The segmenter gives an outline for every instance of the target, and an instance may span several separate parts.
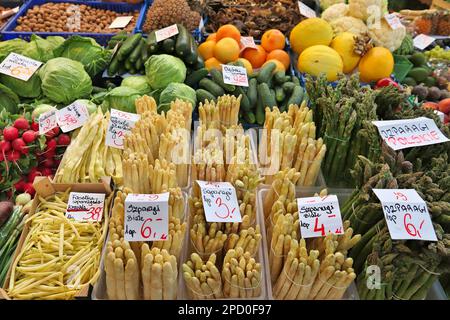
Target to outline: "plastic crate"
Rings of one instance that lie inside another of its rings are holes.
[[[120,31],[118,28],[115,32],[99,34],[101,33],[73,32],[22,32],[14,31],[17,25],[17,21],[19,17],[24,16],[29,9],[36,5],[41,5],[49,2],[56,3],[69,3],[77,5],[87,5],[96,8],[115,11],[121,13],[139,10],[140,12],[133,33],[136,32],[139,22],[142,18],[143,13],[146,3],[142,4],[115,3],[88,1],[66,0],[54,0],[50,1],[40,0],[30,0],[24,4],[14,18],[8,22],[1,34],[4,41],[16,38],[21,38],[25,40],[29,40],[32,34],[35,34],[42,37],[53,36],[60,36],[67,38],[74,35],[77,35],[94,38],[100,45],[106,45],[110,38]]]

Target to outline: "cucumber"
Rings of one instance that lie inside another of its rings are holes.
[[[228,84],[225,84],[223,80],[223,76],[221,72],[218,70],[214,68],[210,70],[211,77],[213,81],[223,88],[225,91],[229,92],[233,92],[236,90],[236,86]]]
[[[133,50],[129,56],[128,59],[133,63],[135,63],[138,59],[140,56],[143,44],[144,45],[145,45],[145,41],[141,38],[141,39],[138,44]]]
[[[150,56],[147,49],[147,44],[144,39],[144,44],[141,48],[141,58],[144,64],[145,64],[145,63],[148,59]]]
[[[108,67],[108,68],[107,72],[108,76],[113,76],[118,72],[120,64],[119,60],[117,56],[118,55],[115,55]]]
[[[206,90],[204,89],[199,89],[197,90],[196,91],[196,97],[198,102],[205,103],[206,100],[210,101],[216,101],[216,97]]]
[[[189,76],[186,77],[185,84],[186,84],[191,87],[194,87],[198,85],[199,81],[206,77],[208,74],[209,73],[207,69],[206,68],[202,68],[192,72]]]
[[[281,86],[277,86],[276,88],[275,86],[275,93],[276,101],[280,103],[285,99],[286,95],[282,87]]]
[[[265,108],[263,104],[262,97],[259,93],[258,95],[257,106],[256,105],[255,119],[257,124],[259,125],[263,125],[265,120],[265,113],[264,108]]]
[[[245,112],[243,115],[243,117],[246,123],[250,124],[254,124],[256,121],[256,117],[254,113],[252,112]]]
[[[276,64],[272,62],[268,63],[263,67],[259,70],[259,74],[257,77],[258,83],[267,83],[271,77],[274,70],[275,70],[276,66]]]
[[[242,87],[238,86],[233,94],[237,97],[240,95],[241,95],[240,109],[244,112],[250,112],[251,110],[250,104],[249,100]]]
[[[201,56],[201,55],[198,54],[197,56],[197,60],[195,64],[194,63],[193,68],[197,70],[203,68],[204,68],[205,64],[204,65],[204,60]]]
[[[225,92],[222,87],[221,87],[213,81],[209,79],[205,78],[203,78],[203,79],[199,81],[199,87],[208,91],[213,95],[216,97],[217,97],[221,96],[225,94]]]
[[[142,34],[138,33],[128,37],[124,42],[120,48],[117,53],[118,59],[121,61],[125,60],[128,56],[136,47],[139,43],[142,38]]]
[[[268,107],[273,108],[271,107],[277,106],[276,100],[274,95],[272,95],[268,85],[266,83],[262,83],[258,85],[258,96],[260,96],[262,101],[263,105],[264,108]]]
[[[303,88],[299,85],[296,85],[293,90],[291,95],[286,105],[286,107],[289,107],[291,104],[300,105],[303,99],[304,92]]]
[[[177,24],[177,25],[179,32],[175,46],[176,55],[181,58],[187,57],[188,54],[190,49],[190,36],[191,36],[188,31],[183,25],[179,24]]]
[[[197,61],[198,53],[197,49],[198,49],[196,42],[194,38],[191,34],[189,34],[189,38],[190,44],[189,51],[186,57],[185,58],[185,62],[190,65],[194,65]]]
[[[148,35],[147,40],[147,51],[149,55],[151,55],[157,53],[159,46],[159,45],[156,40],[156,31],[153,31]]]
[[[127,59],[126,61],[125,59],[124,65],[126,70],[131,71],[129,70],[134,69],[134,67],[131,62],[131,61]]]
[[[254,71],[251,75],[248,75],[248,77],[249,79],[256,78],[258,77],[259,73],[258,71]]]
[[[254,109],[256,105],[257,101],[257,95],[258,97],[257,90],[257,80],[254,78],[250,79],[249,80],[249,85],[247,93],[247,97],[248,97],[251,108]]]
[[[142,58],[140,57],[139,56],[137,60],[134,64],[135,67],[137,71],[141,70],[144,64]]]
[[[300,85],[300,79],[294,75],[292,75],[292,82],[297,85]]]
[[[127,73],[127,69],[125,68],[125,64],[123,63],[119,63],[119,68],[117,72],[118,75],[122,75],[126,73]]]
[[[282,87],[286,94],[291,94],[293,90],[296,85],[292,82],[285,82],[282,86]]]
[[[286,81],[285,72],[283,71],[279,71],[274,74],[274,81],[278,84],[282,84]]]
[[[175,41],[173,38],[169,38],[162,41],[162,49],[165,53],[170,54],[174,53],[175,49]]]

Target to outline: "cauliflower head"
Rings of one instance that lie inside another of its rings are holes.
[[[331,6],[322,13],[321,18],[327,21],[328,22],[330,22],[339,18],[347,16],[349,10],[349,6],[347,4],[343,3],[338,3],[340,4],[335,4]]]
[[[362,20],[365,21],[370,17],[381,17],[385,16],[383,15],[388,12],[388,0],[349,0],[349,15]]]
[[[401,46],[402,42],[406,35],[406,28],[403,26],[394,30],[388,24],[385,19],[382,19],[379,25],[374,25],[368,28],[370,37],[373,39],[375,45],[384,47],[388,49],[392,52],[396,50]]]
[[[352,33],[356,35],[361,35],[369,31],[366,25],[362,20],[352,17],[342,17],[337,19],[330,22],[331,25],[335,34],[336,35],[343,32],[348,32]]]
[[[320,0],[320,5],[323,11],[324,10],[328,8],[333,5],[341,3],[345,3],[347,1],[345,0]]]

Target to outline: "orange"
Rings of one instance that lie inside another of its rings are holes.
[[[392,53],[388,49],[381,47],[374,47],[365,54],[360,61],[359,66],[360,77],[361,81],[369,83],[370,82],[374,82],[384,78],[390,77],[390,76],[394,69],[394,59]]]
[[[253,73],[253,68],[251,64],[248,60],[243,58],[240,58],[237,60],[243,63],[245,68],[246,68],[247,74],[250,75]]]
[[[213,57],[214,57],[214,47],[216,43],[217,42],[213,41],[209,40],[211,41],[207,41],[199,45],[198,50],[198,52],[204,60],[207,60]]]
[[[284,34],[280,31],[276,29],[270,29],[264,33],[261,39],[261,44],[266,51],[270,52],[277,49],[284,49],[285,45],[285,38]]]
[[[267,54],[263,47],[261,45],[257,45],[256,49],[252,48],[248,48],[243,51],[241,56],[250,62],[253,68],[258,68],[262,66],[266,60]]]
[[[214,49],[214,57],[216,58],[223,63],[227,63],[232,62],[238,59],[239,57],[240,50],[238,42],[232,38],[227,37],[220,40],[215,44]]]
[[[205,68],[208,70],[210,70],[214,68],[220,70],[221,70],[221,62],[216,59],[216,58],[213,57],[205,61]]]
[[[229,37],[235,39],[239,44],[241,36],[240,32],[235,26],[230,24],[227,24],[222,26],[217,30],[216,37],[216,41],[218,41],[224,38]]]
[[[268,60],[263,64],[262,68],[263,67],[267,64],[271,62],[275,63],[276,64],[276,68],[273,73],[274,73],[278,71],[286,71],[286,69],[283,63],[278,60],[274,59],[270,59],[272,60]]]
[[[215,41],[216,41],[216,33],[214,33],[210,34],[207,38],[206,41],[212,41],[210,40]]]
[[[280,49],[276,49],[272,51],[267,55],[267,60],[275,59],[276,60],[280,61],[284,66],[286,70],[289,68],[290,64],[290,59],[289,54],[285,51]]]

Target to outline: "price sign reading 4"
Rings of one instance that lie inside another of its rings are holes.
[[[231,183],[227,182],[209,182],[196,180],[201,190],[203,205],[207,222],[242,222],[242,218],[240,212],[235,189]]]
[[[389,231],[392,239],[397,240],[420,240],[437,241],[436,233],[432,224],[426,203],[414,189],[372,189],[380,200],[382,205],[383,210]]]
[[[67,218],[82,222],[97,222],[102,220],[104,206],[105,194],[95,193],[85,193],[71,192],[69,196],[68,207],[67,205],[66,216]]]
[[[31,77],[37,70],[42,64],[42,62],[34,60],[24,56],[14,53],[10,53],[0,64],[0,73],[2,73],[10,76],[24,81],[28,81]]]
[[[40,115],[38,120],[39,128],[39,134],[41,134],[42,135],[56,127],[57,127],[57,125],[56,110],[52,110],[47,112]]]
[[[301,236],[304,238],[320,237],[325,236],[330,233],[339,235],[344,233],[343,226],[338,200],[336,194],[323,197],[317,197],[299,198],[297,199],[299,214]]]
[[[129,194],[125,201],[125,226],[124,237],[126,241],[163,241],[167,240],[168,233],[169,217],[168,210],[169,193],[155,194]]]
[[[248,87],[248,80],[246,68],[242,67],[226,65],[222,65],[222,71],[224,83],[233,85],[242,86]]]
[[[108,125],[106,137],[105,142],[107,146],[109,146],[120,149],[123,149],[123,140],[126,134],[131,131],[135,124],[140,118],[140,115],[129,113],[114,109],[111,109],[111,113],[110,118]]]
[[[64,108],[57,111],[56,114],[57,118],[57,122],[63,132],[68,132],[76,129],[82,126],[89,118],[89,114],[86,106],[77,102],[75,102]]]
[[[172,25],[167,27],[156,31],[155,34],[157,43],[158,42],[159,42],[169,38],[179,33],[178,26],[175,24]]]

